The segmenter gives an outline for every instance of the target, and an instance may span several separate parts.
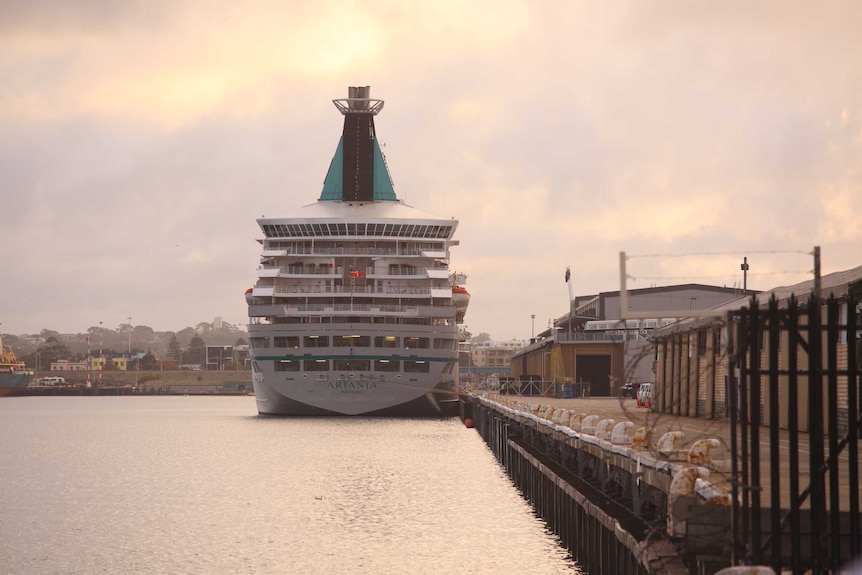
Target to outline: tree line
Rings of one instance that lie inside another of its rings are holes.
[[[206,345],[247,345],[247,332],[229,324],[214,329],[210,324],[200,324],[195,328],[187,328],[178,332],[157,332],[146,326],[134,326],[122,323],[117,330],[94,325],[86,333],[72,334],[61,334],[52,330],[43,329],[38,336],[19,336],[4,334],[4,343],[11,346],[20,360],[33,369],[48,370],[53,362],[64,359],[73,362],[84,361],[89,356],[126,356],[131,354],[132,359],[128,369],[150,370],[159,368],[159,360],[171,359],[180,364],[204,364],[206,360]],[[107,361],[104,369],[111,370],[114,364]]]

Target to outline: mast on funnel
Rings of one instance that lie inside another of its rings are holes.
[[[370,86],[362,87],[348,87],[349,96],[345,99],[336,99],[332,101],[343,115],[351,114],[370,113],[374,115],[378,114],[382,109],[384,104],[383,100],[369,98],[370,92]]]

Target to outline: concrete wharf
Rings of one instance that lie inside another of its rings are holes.
[[[598,415],[600,419],[612,419],[617,422],[629,420],[633,423],[633,430],[642,427],[650,431],[652,439],[649,451],[655,452],[655,443],[665,434],[672,431],[678,431],[684,434],[675,444],[679,451],[684,452],[698,440],[706,438],[714,438],[718,440],[717,446],[709,451],[709,460],[704,463],[711,473],[704,479],[726,494],[730,493],[730,468],[724,463],[730,460],[730,423],[727,419],[716,420],[661,413],[637,407],[635,399],[606,397],[570,399],[543,398],[528,402],[548,405],[566,410]],[[808,451],[801,448],[799,455],[799,478],[804,481],[810,477]],[[785,482],[779,490],[783,508],[790,504],[790,494]],[[789,438],[786,429],[779,432],[779,445],[784,452],[788,450]],[[770,448],[770,437],[764,432],[760,438],[761,449],[765,452]],[[769,459],[762,457],[760,464],[762,477],[768,478]],[[842,493],[850,488],[849,474],[841,476],[840,484]],[[767,500],[772,496],[768,481],[761,489],[761,498]],[[676,457],[667,460],[682,462],[688,461],[683,452]],[[850,461],[845,451],[838,460],[845,466]],[[849,501],[841,500],[841,510],[847,512]],[[799,434],[808,437],[805,433]]]
[[[462,398],[462,417],[477,429],[522,492],[574,556],[591,573],[635,573],[647,575],[694,573],[709,575],[729,566],[731,539],[731,485],[730,423],[726,420],[712,420],[661,413],[637,407],[635,399],[602,397],[560,398],[486,393]],[[801,479],[808,475],[807,452],[801,450],[799,466]],[[782,509],[791,502],[786,482],[780,486]],[[768,451],[770,439],[765,433],[759,440],[763,450]],[[769,502],[770,492],[767,482],[760,496]],[[786,433],[778,439],[782,449],[788,448]],[[766,457],[760,463],[766,478]]]

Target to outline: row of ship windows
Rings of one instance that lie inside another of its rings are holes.
[[[376,236],[445,239],[451,235],[453,228],[449,225],[427,225],[413,224],[371,223],[359,222],[357,223],[320,223],[272,224],[264,225],[263,230],[267,238],[278,237],[315,237],[338,236]]]
[[[295,256],[300,255],[326,255],[330,256],[348,254],[376,256],[420,256],[425,252],[445,252],[446,248],[445,242],[431,241],[408,241],[377,240],[339,241],[317,239],[311,240],[285,240],[271,239],[264,244],[264,249],[282,249]]]
[[[255,349],[274,348],[296,348],[300,347],[313,348],[333,347],[340,348],[372,348],[372,337],[365,335],[311,336],[298,337],[300,336],[250,337],[250,346]],[[378,348],[437,349],[452,350],[456,349],[457,341],[452,338],[433,338],[433,348],[431,338],[423,337],[376,336],[373,339],[373,347]]]
[[[274,367],[276,372],[323,371],[360,371],[365,372],[372,371],[372,364],[374,372],[401,372],[403,363],[403,373],[430,373],[430,363],[426,361],[401,360],[376,360],[354,359],[342,359],[330,360],[318,359],[316,360],[275,360]]]

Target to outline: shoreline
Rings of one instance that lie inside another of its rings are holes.
[[[33,385],[10,392],[6,397],[70,395],[247,395],[253,392],[251,370],[221,371],[201,371],[183,370],[153,371],[140,371],[64,372],[58,371],[38,372],[33,379],[33,383],[41,377],[58,376],[66,380],[66,385],[37,386]]]

